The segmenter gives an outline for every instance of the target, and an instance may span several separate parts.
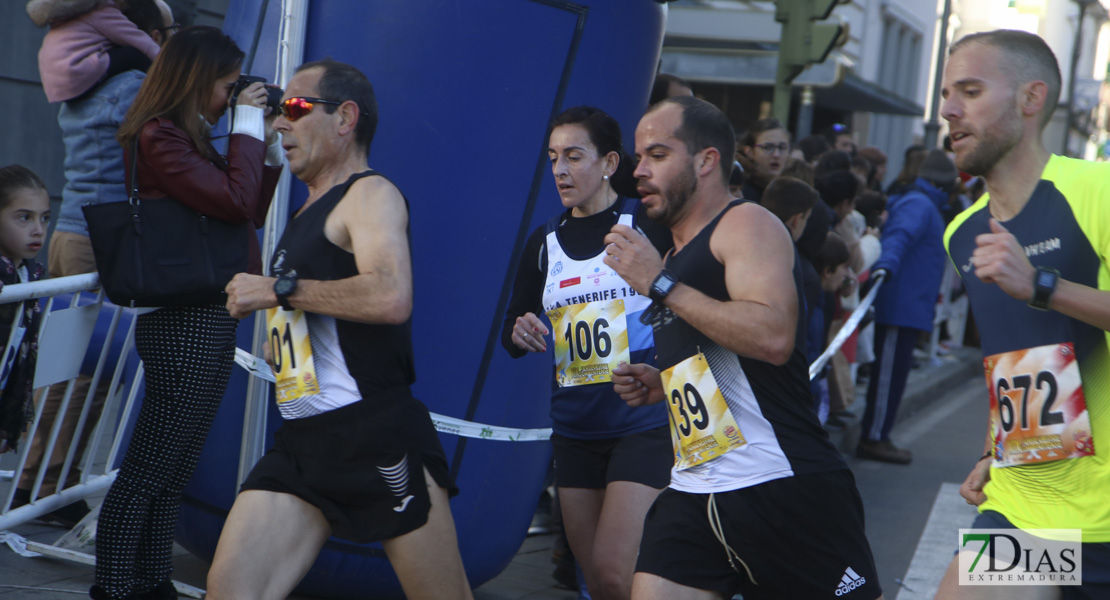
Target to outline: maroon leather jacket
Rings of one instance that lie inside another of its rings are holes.
[[[266,144],[248,135],[234,134],[229,137],[227,164],[219,166],[198,149],[185,132],[166,119],[155,118],[145,124],[139,137],[140,149],[137,164],[140,196],[144,198],[173,198],[210,217],[233,223],[252,222],[256,228],[262,228],[282,167],[264,166]],[[261,274],[261,254],[257,235],[250,234],[248,272]],[[130,148],[125,148],[126,181],[130,182]]]

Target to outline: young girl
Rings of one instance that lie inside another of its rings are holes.
[[[35,281],[43,276],[44,268],[32,260],[42,249],[50,214],[49,198],[42,180],[34,173],[21,165],[10,165],[0,169],[0,286]],[[21,303],[0,303],[0,344],[10,342],[10,348],[5,346],[0,372],[0,453],[16,450],[17,442],[33,412],[31,393],[37,353],[37,339],[40,311],[38,300],[28,300]],[[16,331],[12,336],[13,322],[21,309],[23,313],[20,322],[14,323]]]
[[[160,41],[167,31],[161,22],[162,6],[152,0],[30,0],[26,9],[36,25],[43,26],[48,24],[52,27],[45,37],[39,53],[39,68],[44,90],[50,102],[68,101],[81,97],[101,82],[112,76],[131,69],[145,70],[158,54]],[[150,33],[143,31],[135,22],[151,24]]]

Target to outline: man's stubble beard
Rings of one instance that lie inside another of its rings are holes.
[[[1020,143],[1022,135],[1022,124],[1017,115],[1009,111],[1004,116],[983,129],[983,133],[978,138],[978,144],[961,160],[957,159],[957,168],[973,176],[985,176],[1000,162],[1003,157],[1016,147]]]
[[[680,217],[683,210],[697,190],[697,178],[694,171],[692,158],[688,163],[687,168],[666,190],[660,190],[660,197],[665,198],[663,205],[653,216],[649,211],[648,215],[668,227],[673,227]]]

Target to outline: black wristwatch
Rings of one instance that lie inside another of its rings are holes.
[[[658,304],[662,305],[667,296],[671,293],[674,287],[677,283],[677,279],[664,268],[652,282],[649,292],[649,296],[652,301]]]
[[[1028,303],[1029,306],[1038,310],[1049,310],[1049,304],[1052,296],[1056,289],[1059,278],[1059,271],[1048,267],[1037,267],[1033,282],[1033,291],[1032,296]]]
[[[297,274],[294,269],[289,272],[279,275],[274,283],[273,290],[279,304],[283,309],[289,311],[294,309],[288,302],[288,297],[294,293],[297,287]]]

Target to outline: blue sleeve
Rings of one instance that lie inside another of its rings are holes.
[[[118,101],[113,110],[112,117],[112,121],[118,126],[122,124],[128,111],[137,95],[145,78],[143,74],[130,72],[126,74],[131,77],[127,82],[118,89]]]
[[[928,198],[916,194],[911,197],[905,197],[890,213],[881,234],[881,255],[872,268],[872,272],[881,269],[887,270],[891,277],[896,276],[906,252],[912,248],[925,232],[931,217],[930,211],[936,212],[936,208]]]
[[[807,323],[806,341],[807,345],[806,351],[807,367],[813,363],[820,356],[824,350],[824,345],[823,334],[825,329],[824,316],[824,311],[817,307],[809,312]]]
[[[545,267],[546,255],[544,244],[546,239],[544,226],[540,225],[529,237],[522,252],[502,327],[501,340],[502,345],[514,359],[525,356],[528,352],[516,346],[512,341],[512,332],[517,318],[529,312],[539,315],[542,314],[542,303],[544,287],[546,279]]]

